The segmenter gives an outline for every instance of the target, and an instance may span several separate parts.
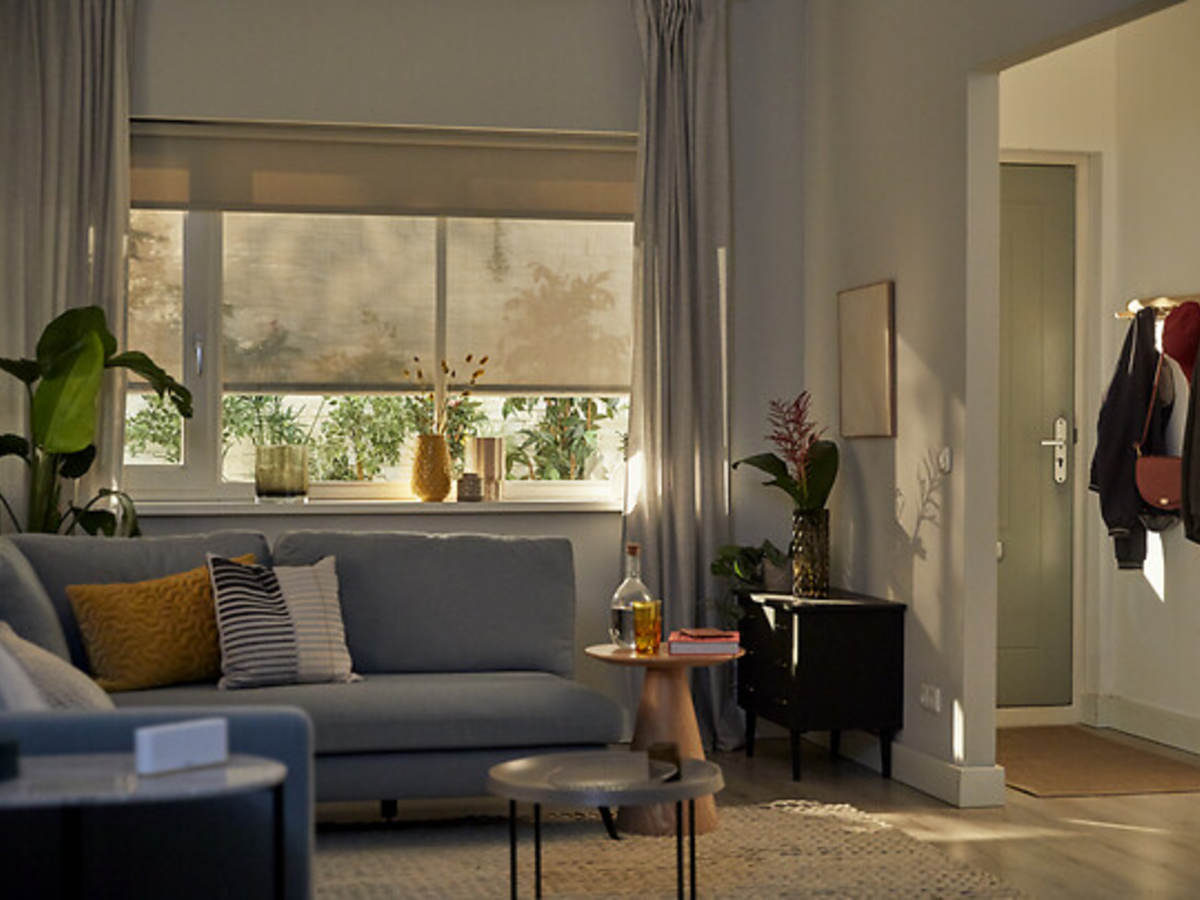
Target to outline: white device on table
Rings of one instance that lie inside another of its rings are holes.
[[[135,732],[135,764],[137,774],[147,775],[222,763],[228,759],[228,721],[224,718],[209,718],[137,728]]]

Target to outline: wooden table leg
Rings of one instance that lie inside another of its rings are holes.
[[[653,668],[647,667],[636,717],[632,750],[644,750],[656,742],[672,742],[678,745],[680,759],[706,759],[693,706],[690,688],[690,667]],[[652,835],[670,835],[675,829],[673,803],[621,808],[617,820],[619,828],[632,833]],[[695,798],[695,831],[702,834],[715,830],[717,823],[716,803],[712,795]]]

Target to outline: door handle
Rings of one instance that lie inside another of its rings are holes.
[[[1052,438],[1040,440],[1040,445],[1044,447],[1050,447],[1054,448],[1053,459],[1053,476],[1055,483],[1060,484],[1067,482],[1068,436],[1068,422],[1064,416],[1060,416],[1055,419]]]

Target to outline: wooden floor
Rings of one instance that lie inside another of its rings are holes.
[[[787,740],[758,739],[755,759],[746,759],[743,751],[716,753],[711,757],[722,766],[727,787],[718,797],[718,806],[757,803],[786,798],[803,798],[829,803],[848,803],[938,847],[957,860],[992,872],[1033,898],[1200,898],[1200,793],[1158,794],[1111,797],[1041,799],[1008,789],[1003,808],[960,810],[847,760],[831,761],[825,748],[803,741],[803,780],[792,782]],[[400,819],[417,820],[465,814],[504,814],[507,805],[497,797],[400,802]],[[318,823],[378,821],[378,804],[322,804],[317,811]],[[1200,757],[1106,731],[1115,738],[1175,758],[1200,763]]]
[[[1008,789],[1004,808],[965,810],[955,808],[847,760],[830,761],[827,749],[804,742],[802,781],[791,782],[787,741],[759,740],[754,759],[747,760],[741,751],[713,754],[725,773],[727,788],[718,798],[721,805],[752,803],[782,798],[802,798],[831,803],[846,803],[873,814],[921,840],[934,843],[953,858],[994,873],[1034,898],[1200,898],[1200,793],[1159,794],[1110,797],[1040,799]],[[1121,740],[1176,758],[1200,762],[1195,756],[1123,736]]]

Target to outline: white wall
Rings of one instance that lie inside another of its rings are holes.
[[[898,404],[897,439],[842,441],[844,466],[834,510],[836,568],[850,586],[908,601],[905,725],[895,761],[898,776],[957,803],[1001,802],[1003,789],[994,764],[995,610],[998,187],[998,103],[995,70],[1082,37],[1152,7],[1126,0],[1023,1],[997,4],[981,0],[890,5],[864,0],[812,0],[806,44],[810,58],[805,172],[805,365],[807,385],[831,407],[837,391],[835,291],[879,279],[896,280]],[[956,466],[937,496],[937,518],[917,523],[926,459],[944,445],[953,450]],[[922,710],[915,701],[920,682],[939,683],[945,700],[941,715]]]
[[[136,9],[132,109],[133,115],[354,123],[636,131],[640,52],[628,5],[612,0],[436,0],[357,0],[343,4],[321,0],[140,0]]]
[[[1200,291],[1200,264],[1194,250],[1195,210],[1200,199],[1200,161],[1193,150],[1200,138],[1200,119],[1194,114],[1200,95],[1200,64],[1193,50],[1200,42],[1200,5],[1194,0],[1005,72],[1001,78],[1001,146],[1092,151],[1099,154],[1103,173],[1102,288],[1089,298],[1093,363],[1084,369],[1088,407],[1080,413],[1081,434],[1090,460],[1099,403],[1128,324],[1111,316],[1132,297]],[[1085,527],[1089,530],[1088,607],[1090,630],[1087,652],[1096,662],[1088,687],[1097,697],[1087,708],[1097,722],[1200,751],[1200,663],[1194,649],[1200,634],[1200,606],[1192,601],[1200,576],[1200,550],[1176,527],[1161,537],[1165,589],[1161,597],[1142,572],[1117,571],[1095,499],[1089,501]]]
[[[731,111],[734,220],[730,334],[731,396],[731,460],[767,450],[767,407],[772,398],[792,398],[807,386],[804,378],[803,253],[803,198],[800,158],[804,137],[804,3],[790,0],[733,0],[731,7]],[[734,541],[756,546],[767,538],[786,551],[790,539],[791,505],[783,491],[762,486],[761,472],[743,469],[731,474]],[[828,397],[814,398],[814,408],[819,422],[832,424]]]
[[[1120,30],[1116,47],[1120,225],[1119,298],[1200,292],[1200,257],[1197,253],[1200,199],[1200,5],[1195,0]],[[1172,718],[1190,719],[1184,745],[1200,751],[1200,603],[1200,547],[1186,540],[1180,527],[1163,534],[1165,590],[1161,599],[1138,574],[1112,572],[1112,604],[1113,694],[1119,699],[1113,716],[1119,723],[1130,704],[1157,713],[1151,736],[1167,740]]]

